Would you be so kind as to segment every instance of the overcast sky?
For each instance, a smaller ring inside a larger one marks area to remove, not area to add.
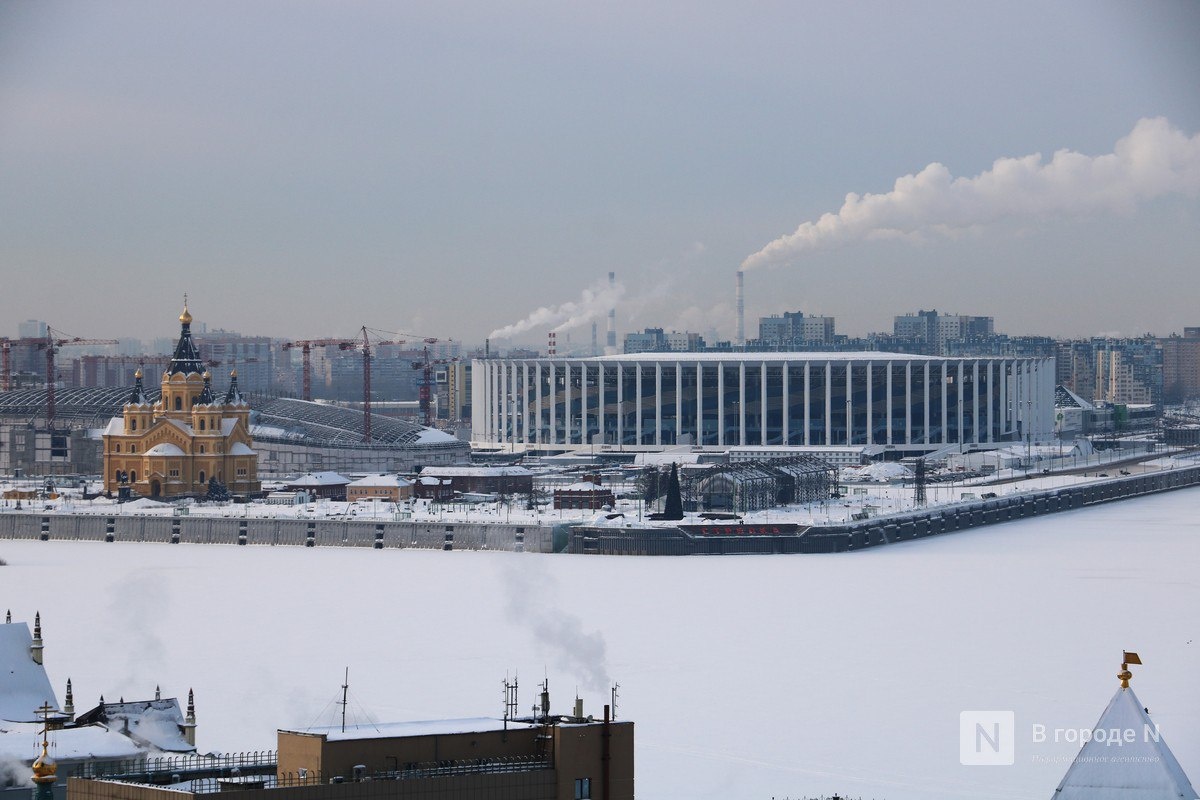
[[[15,335],[19,320],[39,318],[74,336],[151,338],[172,333],[184,291],[198,321],[247,333],[300,337],[347,336],[361,325],[474,342],[544,306],[588,303],[582,293],[614,269],[622,283],[618,330],[656,325],[732,336],[734,271],[780,236],[796,233],[746,272],[747,329],[761,315],[791,310],[834,315],[840,334],[890,329],[893,315],[923,308],[995,316],[997,331],[1058,335],[1169,332],[1200,323],[1200,170],[1172,161],[1178,179],[1115,178],[1129,195],[1089,202],[1106,187],[1057,183],[1042,168],[1064,148],[1092,159],[1112,153],[1143,119],[1164,118],[1184,162],[1200,144],[1200,2],[1176,2],[602,2],[118,2],[3,1],[0,10],[0,335]],[[805,238],[824,213],[838,215],[850,194],[875,194],[883,231],[845,222],[861,208],[850,203],[818,247]],[[1011,196],[978,198],[997,160],[1040,154]],[[937,164],[917,181],[931,194],[914,221],[895,182]],[[533,325],[521,338],[541,344],[549,327]],[[587,321],[569,335],[591,341]]]

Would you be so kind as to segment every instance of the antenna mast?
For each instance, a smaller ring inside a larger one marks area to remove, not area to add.
[[[342,699],[340,703],[342,707],[341,716],[341,732],[345,733],[346,725],[346,716],[348,689],[348,665],[345,669],[345,673],[344,682],[341,687],[342,689]]]

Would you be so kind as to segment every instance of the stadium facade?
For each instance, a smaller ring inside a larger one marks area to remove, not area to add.
[[[487,359],[472,362],[472,440],[475,445],[575,449],[604,446],[647,448],[687,444],[715,447],[758,445],[830,446],[885,445],[902,452],[921,453],[954,444],[977,445],[1043,439],[1052,433],[1055,371],[1053,358],[953,358],[874,352],[806,353],[745,353],[652,353],[586,358]]]

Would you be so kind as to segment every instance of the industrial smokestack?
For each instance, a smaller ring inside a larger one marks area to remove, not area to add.
[[[608,311],[608,322],[605,355],[616,355],[616,337],[615,316],[615,298],[613,304]],[[610,292],[612,292],[614,299],[616,290],[615,279],[615,272],[610,271],[608,276]]]
[[[745,344],[744,327],[744,275],[743,271],[739,269],[736,273],[736,345],[743,348]]]

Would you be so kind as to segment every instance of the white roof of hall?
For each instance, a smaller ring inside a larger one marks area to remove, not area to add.
[[[58,704],[44,667],[33,660],[30,649],[33,640],[28,626],[25,622],[0,623],[0,675],[5,676],[0,688],[0,720],[15,722],[35,722],[39,720],[36,710],[45,703],[57,710]]]
[[[1132,731],[1132,741],[1123,738],[1119,743],[1093,737],[1082,748],[1053,795],[1056,800],[1155,800],[1169,798],[1187,800],[1195,800],[1197,794],[1178,762],[1151,720],[1144,707],[1131,688],[1119,688],[1093,729],[1097,731]]]

